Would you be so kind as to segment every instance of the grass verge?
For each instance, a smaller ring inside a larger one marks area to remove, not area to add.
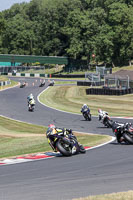
[[[27,154],[33,153],[40,152],[52,151],[47,141],[46,135],[45,135],[47,127],[29,124],[12,120],[7,118],[1,117],[0,118],[0,158],[10,157]],[[77,137],[79,142],[86,146],[92,146],[100,144],[108,141],[112,138],[110,136],[102,135],[90,135],[86,134],[74,133]]]
[[[0,86],[0,90],[1,90],[15,86],[18,84],[16,81],[11,80],[11,84],[9,85]],[[6,79],[0,80],[3,81],[7,81],[9,79],[4,78]]]
[[[8,80],[7,76],[1,76],[0,74],[0,82],[3,81],[7,81]]]
[[[96,95],[86,95],[85,89],[89,87],[79,86],[57,86],[55,87],[51,87],[43,93],[42,93],[40,97],[40,101],[47,105],[52,107],[58,109],[65,111],[76,113],[80,113],[80,110],[83,104],[88,104],[91,110],[92,115],[97,115],[98,108],[108,111],[111,116],[126,116],[133,117],[133,94],[124,95],[120,96]]]
[[[123,192],[108,194],[103,195],[89,196],[84,198],[80,198],[74,199],[72,200],[133,200],[133,191],[129,191],[127,192]]]
[[[55,85],[63,85],[63,84],[65,85],[70,84],[68,85],[73,84],[77,84],[77,81],[56,81],[55,79]]]

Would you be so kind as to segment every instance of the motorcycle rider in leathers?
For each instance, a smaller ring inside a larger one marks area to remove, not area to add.
[[[62,135],[62,132],[65,137],[68,137],[69,134],[72,134],[74,138],[77,142],[79,146],[80,149],[84,150],[83,144],[82,146],[77,140],[76,136],[72,133],[72,129],[63,128],[59,128],[55,127],[55,125],[54,124],[50,124],[48,127],[50,128],[54,135],[56,133],[61,133]]]
[[[81,109],[82,114],[83,113],[87,111],[86,110],[90,113],[90,109],[87,104],[84,104]]]

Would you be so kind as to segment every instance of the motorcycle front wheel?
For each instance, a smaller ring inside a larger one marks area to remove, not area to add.
[[[129,133],[124,133],[123,136],[125,140],[131,144],[133,144],[133,136]]]
[[[86,152],[85,148],[81,145],[79,147],[79,152],[82,153],[86,153]]]
[[[72,154],[72,150],[70,146],[71,145],[66,144],[65,142],[60,139],[59,139],[56,144],[56,146],[58,150],[62,155],[67,156],[71,156]]]

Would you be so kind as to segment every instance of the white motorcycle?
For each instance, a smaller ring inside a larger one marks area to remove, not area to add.
[[[102,124],[103,123],[105,127],[110,128],[112,128],[112,124],[113,122],[108,114],[108,112],[104,111],[103,112],[100,108],[98,111],[99,115],[98,116],[99,122],[100,120]]]

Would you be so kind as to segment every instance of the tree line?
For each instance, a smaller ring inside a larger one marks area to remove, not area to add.
[[[37,0],[33,0],[29,3],[14,4],[10,9],[0,12],[0,54],[9,54],[32,55],[55,56],[65,56],[77,59],[85,59],[89,62],[93,60],[96,62],[103,62],[115,65],[123,65],[130,61],[133,57],[133,0]]]

